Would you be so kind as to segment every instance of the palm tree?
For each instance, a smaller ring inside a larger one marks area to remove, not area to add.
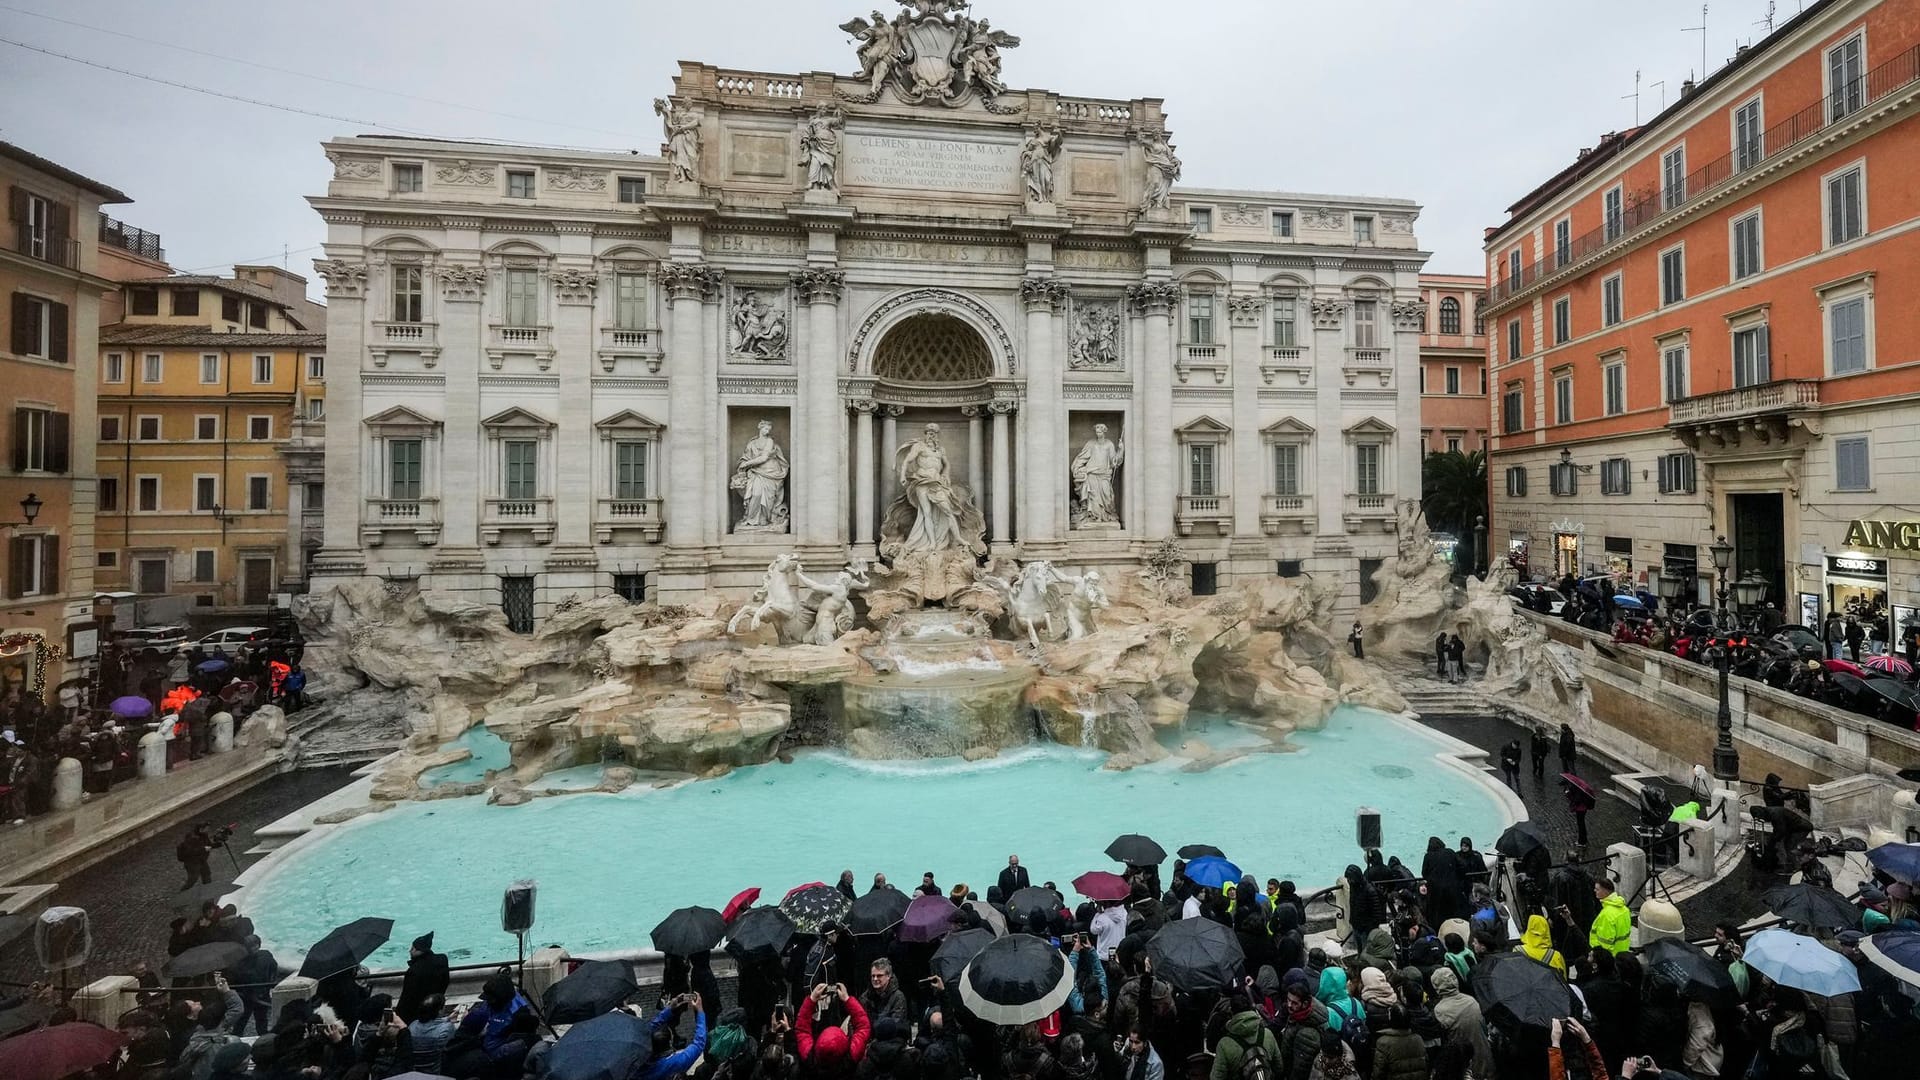
[[[1487,513],[1487,460],[1483,450],[1469,452],[1451,451],[1429,454],[1423,462],[1422,471],[1423,510],[1432,528],[1453,532],[1464,539],[1471,535],[1476,520]]]

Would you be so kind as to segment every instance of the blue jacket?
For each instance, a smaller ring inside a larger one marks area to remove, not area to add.
[[[665,1080],[685,1073],[704,1052],[707,1040],[706,1017],[704,1011],[697,1013],[693,1039],[687,1046],[675,1052],[645,1063],[633,1076],[632,1080]],[[651,1030],[673,1023],[673,1010],[670,1008],[663,1008],[650,1021]]]
[[[1067,1011],[1078,1014],[1088,1011],[1080,986],[1081,979],[1087,977],[1085,973],[1091,971],[1091,981],[1099,987],[1101,1001],[1109,1001],[1105,967],[1096,953],[1091,948],[1069,955],[1069,963],[1076,968],[1074,985],[1065,1004]]]

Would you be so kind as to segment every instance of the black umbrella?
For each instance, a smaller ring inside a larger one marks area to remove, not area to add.
[[[870,891],[853,901],[846,916],[846,925],[851,932],[857,935],[880,934],[892,929],[901,922],[910,903],[910,898],[892,886]]]
[[[981,1019],[996,1025],[1017,1025],[1035,1022],[1049,1016],[1065,1002],[1074,987],[1073,972],[1062,953],[1045,939],[1027,934],[1015,934],[989,942],[966,966],[960,980],[960,998],[967,1009]]]
[[[1145,948],[1146,955],[1152,960],[1154,974],[1167,980],[1178,990],[1188,993],[1229,988],[1238,984],[1244,973],[1245,955],[1234,930],[1210,919],[1194,918],[1170,922],[1152,936]]]
[[[1649,944],[1642,956],[1646,979],[1663,980],[1673,985],[1683,999],[1702,1002],[1712,1007],[1732,1007],[1739,1003],[1740,995],[1728,969],[1699,946],[1679,939],[1661,939]]]
[[[1552,967],[1519,953],[1495,953],[1483,958],[1473,972],[1472,990],[1488,1021],[1509,1029],[1519,1026],[1550,1027],[1551,1021],[1573,1015],[1569,987]]]
[[[548,988],[542,1000],[547,1023],[558,1025],[579,1023],[612,1011],[638,991],[629,964],[623,961],[587,961]]]
[[[1166,852],[1160,845],[1148,837],[1138,834],[1126,834],[1117,838],[1104,850],[1107,856],[1117,861],[1136,866],[1153,866],[1166,860]]]
[[[1182,860],[1189,860],[1209,856],[1225,858],[1225,853],[1215,846],[1203,844],[1190,844],[1180,847],[1176,853]]]
[[[236,892],[239,887],[232,884],[213,883],[194,886],[169,898],[169,906],[174,912],[182,915],[199,916],[207,902],[220,900],[229,894]]]
[[[1829,674],[1831,684],[1850,697],[1857,697],[1869,690],[1866,680],[1843,671],[1836,671]]]
[[[825,923],[843,921],[851,907],[851,901],[834,886],[818,884],[797,891],[784,898],[778,907],[790,917],[798,933],[818,934]]]
[[[1769,911],[1787,921],[1817,930],[1859,929],[1863,913],[1839,893],[1826,886],[1803,882],[1775,887],[1764,892],[1762,898]]]
[[[1913,710],[1920,710],[1920,692],[1916,692],[1914,687],[1895,678],[1885,677],[1874,677],[1866,680],[1866,687],[1876,694],[1902,708]]]
[[[545,1060],[545,1077],[549,1080],[625,1080],[639,1063],[647,1057],[651,1047],[650,1025],[623,1010],[605,1013],[574,1025],[549,1048]]]
[[[1518,822],[1508,827],[1496,841],[1495,849],[1499,854],[1516,859],[1524,859],[1533,852],[1548,847],[1547,841],[1540,833],[1537,826],[1529,820]]]
[[[931,970],[949,985],[956,984],[964,968],[988,944],[997,939],[993,931],[986,928],[974,928],[948,933],[933,954],[930,963]]]
[[[163,964],[160,973],[168,978],[191,978],[206,975],[232,967],[251,953],[245,945],[228,941],[218,941],[192,947],[173,957]]]
[[[298,974],[303,977],[321,979],[340,972],[352,970],[390,939],[393,919],[366,917],[336,928],[309,949]]]
[[[751,908],[737,916],[729,929],[726,951],[737,960],[744,961],[756,958],[765,959],[776,958],[783,954],[795,933],[794,922],[778,908],[766,907]]]
[[[690,906],[673,910],[651,931],[651,940],[657,950],[670,955],[686,956],[710,950],[720,943],[727,933],[726,921],[719,911],[704,907]]]
[[[1061,899],[1050,890],[1041,887],[1029,886],[1015,891],[1006,901],[1006,909],[1010,921],[1017,920],[1031,933],[1043,934],[1049,929],[1052,919],[1061,910]]]

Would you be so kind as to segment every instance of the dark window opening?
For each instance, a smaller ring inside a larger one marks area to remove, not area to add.
[[[615,573],[613,580],[614,593],[630,603],[644,603],[646,575],[642,573]]]
[[[1191,590],[1193,595],[1198,596],[1214,595],[1217,591],[1217,563],[1192,563],[1191,568]]]
[[[522,634],[532,633],[534,626],[534,578],[530,576],[504,576],[500,578],[502,599],[501,606],[510,630]]]
[[[1360,577],[1359,598],[1362,605],[1370,603],[1377,597],[1379,590],[1374,578],[1383,565],[1384,559],[1360,559],[1358,564]]]
[[[143,315],[150,316],[157,315],[159,310],[158,290],[154,289],[145,288],[129,290],[129,312],[134,315]]]
[[[1276,573],[1279,578],[1297,578],[1303,575],[1303,565],[1301,560],[1278,560]]]

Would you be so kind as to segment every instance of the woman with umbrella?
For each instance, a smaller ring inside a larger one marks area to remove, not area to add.
[[[1577,836],[1577,845],[1583,848],[1588,844],[1589,838],[1586,823],[1586,815],[1597,807],[1597,796],[1592,786],[1570,770],[1560,774],[1564,796],[1576,822]]]

